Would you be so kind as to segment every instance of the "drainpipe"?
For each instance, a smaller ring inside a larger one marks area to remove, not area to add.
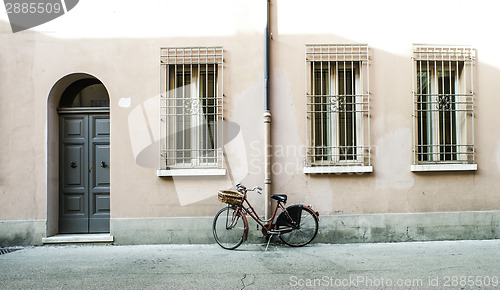
[[[271,209],[271,176],[272,178],[271,167],[272,158],[271,155],[271,122],[270,99],[270,80],[269,76],[270,66],[270,40],[271,36],[270,29],[270,0],[267,0],[267,21],[265,35],[265,73],[264,77],[265,85],[265,111],[263,116],[264,120],[265,130],[265,161],[264,184],[265,206],[265,219],[270,219]]]

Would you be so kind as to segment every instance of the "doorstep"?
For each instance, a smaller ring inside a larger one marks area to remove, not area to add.
[[[42,242],[45,244],[60,244],[83,243],[110,243],[114,241],[114,237],[107,233],[102,234],[60,234],[50,237],[42,238]]]

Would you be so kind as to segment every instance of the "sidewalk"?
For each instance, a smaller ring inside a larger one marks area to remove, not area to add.
[[[0,255],[0,289],[312,289],[473,289],[477,288],[496,289],[500,288],[500,240],[483,241],[427,242],[380,244],[349,244],[337,245],[315,244],[300,248],[292,248],[280,245],[272,245],[265,251],[265,245],[244,244],[235,251],[225,250],[216,245],[155,245],[133,246],[55,246],[31,247]]]

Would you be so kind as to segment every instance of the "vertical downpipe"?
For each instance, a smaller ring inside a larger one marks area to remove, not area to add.
[[[270,66],[270,40],[271,36],[270,29],[270,0],[267,0],[267,21],[265,35],[265,74],[264,78],[265,84],[265,111],[263,116],[264,120],[265,130],[265,173],[264,171],[265,178],[264,183],[265,205],[265,219],[270,219],[271,203],[271,180],[272,176],[271,169],[271,164],[272,160],[271,153],[271,121],[270,98],[270,80],[269,76]]]

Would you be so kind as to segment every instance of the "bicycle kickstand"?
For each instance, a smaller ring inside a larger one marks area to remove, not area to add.
[[[268,249],[268,247],[270,243],[273,236],[273,234],[271,234],[268,239],[267,245],[265,251],[269,250]]]

